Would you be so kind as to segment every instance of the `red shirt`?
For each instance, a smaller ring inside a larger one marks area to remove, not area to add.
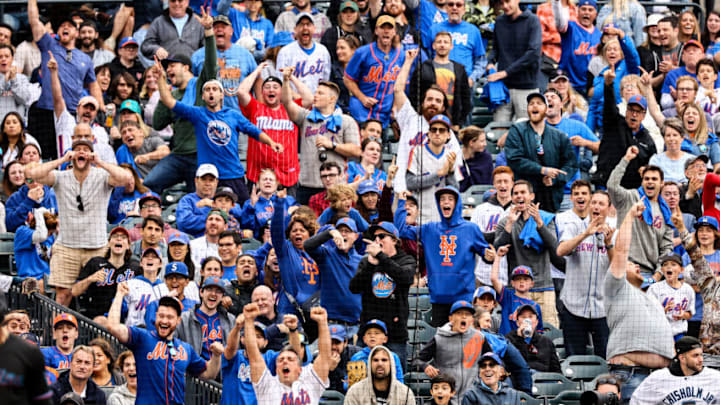
[[[703,205],[703,216],[710,216],[715,218],[720,222],[720,210],[715,208],[716,194],[716,187],[720,187],[720,176],[708,172],[704,180],[702,197]]]
[[[250,101],[242,110],[243,114],[262,131],[269,135],[272,140],[283,145],[284,153],[276,153],[269,146],[252,139],[248,140],[247,169],[247,178],[257,184],[261,169],[269,168],[274,170],[279,182],[284,186],[289,187],[296,184],[299,176],[298,129],[290,119],[283,105],[274,110],[252,97]]]
[[[327,191],[323,191],[316,194],[311,197],[308,204],[311,209],[315,212],[318,217],[321,215],[324,210],[330,206],[330,202],[326,199],[327,195]]]

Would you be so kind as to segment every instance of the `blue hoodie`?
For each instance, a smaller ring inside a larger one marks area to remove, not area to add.
[[[204,235],[207,216],[211,208],[209,207],[197,207],[197,204],[201,199],[196,192],[185,195],[181,198],[176,209],[177,225],[178,230],[188,234],[195,238],[200,237]],[[236,204],[228,214],[238,218],[242,215],[241,208]]]
[[[435,195],[439,210],[439,194],[450,192],[456,196],[456,205],[449,220],[441,215],[441,221],[422,225],[419,231],[421,241],[424,247],[424,254],[427,270],[428,285],[430,289],[431,302],[438,304],[451,304],[459,300],[471,302],[475,284],[475,254],[483,255],[488,245],[479,226],[462,218],[462,202],[459,192],[453,187],[445,187],[437,190]],[[406,215],[405,201],[400,199],[393,221],[399,230],[401,238],[416,240],[418,233],[417,227],[405,224]]]
[[[368,347],[364,347],[362,350],[356,353],[352,356],[350,360],[351,362],[358,361],[363,361],[367,363],[367,369],[370,370],[369,357],[372,349]],[[404,376],[402,366],[399,358],[396,353],[392,352],[393,357],[396,370],[395,377],[400,383],[404,383]]]
[[[24,224],[28,214],[35,208],[44,207],[50,211],[56,213],[57,211],[57,202],[54,190],[48,186],[43,186],[44,190],[44,198],[39,202],[33,200],[28,197],[29,187],[25,183],[20,189],[11,195],[6,203],[5,209],[6,211],[6,227],[8,232],[15,232],[20,226]]]
[[[355,274],[362,257],[352,246],[346,254],[337,248],[330,235],[329,231],[336,228],[332,226],[327,226],[315,236],[309,239],[305,243],[306,250],[316,261],[321,272],[321,304],[327,309],[328,319],[339,320],[353,324],[358,324],[362,307],[360,294],[354,294],[349,291],[349,284]]]
[[[249,229],[253,230],[254,238],[258,240],[262,240],[262,236],[260,233],[260,229],[272,218],[274,210],[274,205],[272,199],[267,199],[260,195],[257,202],[253,207],[251,200],[248,199],[244,204],[242,208],[242,212],[239,218],[243,229]],[[288,196],[287,201],[289,206],[299,205],[292,196]]]
[[[286,214],[288,207],[288,199],[275,198],[275,208],[271,222],[271,232],[272,244],[275,248],[279,266],[282,283],[282,289],[278,294],[278,309],[279,315],[290,314],[297,314],[296,308],[287,297],[289,293],[300,305],[320,289],[320,277],[318,267],[314,259],[306,252],[295,247],[285,235],[286,227]]]

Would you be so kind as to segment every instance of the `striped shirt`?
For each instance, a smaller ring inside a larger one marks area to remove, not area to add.
[[[253,182],[257,183],[261,169],[268,168],[273,169],[280,183],[284,186],[289,187],[296,184],[299,176],[298,143],[298,136],[297,127],[290,119],[284,106],[280,105],[278,109],[273,109],[251,97],[250,101],[242,110],[243,114],[262,131],[269,135],[273,141],[282,144],[284,148],[284,153],[276,153],[269,146],[252,139],[248,140],[247,177]]]

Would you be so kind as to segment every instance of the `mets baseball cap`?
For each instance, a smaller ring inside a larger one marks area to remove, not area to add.
[[[459,300],[454,303],[451,307],[450,311],[450,315],[460,310],[467,310],[471,312],[473,314],[475,314],[475,310],[471,303],[467,301],[463,300]]]
[[[221,217],[224,221],[226,224],[228,221],[228,216],[226,212],[222,210],[217,208],[212,208],[208,213],[206,217],[207,218],[208,218],[212,215],[217,215]]]
[[[371,237],[379,230],[382,230],[396,238],[400,237],[397,229],[393,223],[385,221],[383,221],[371,226],[368,231]]]
[[[187,234],[177,231],[179,232],[174,232],[168,239],[168,245],[169,245],[173,243],[180,243],[185,245],[189,245],[190,241],[189,237]]]
[[[688,40],[683,47],[683,49],[688,47],[689,46],[695,46],[699,48],[700,48],[701,52],[704,52],[704,48],[702,44],[698,41],[694,39],[690,39],[692,40]]]
[[[217,169],[213,164],[205,163],[206,164],[202,164],[197,168],[195,177],[198,178],[202,177],[207,174],[211,174],[216,178],[220,177]]]
[[[96,111],[99,107],[99,104],[97,100],[92,96],[84,96],[79,100],[77,105],[78,107],[88,105],[86,104],[91,104],[95,107]]]
[[[154,192],[150,191],[149,191],[141,195],[141,196],[138,201],[138,205],[141,207],[144,202],[148,200],[154,200],[160,204],[162,203],[162,201],[159,195]]]
[[[129,231],[125,228],[121,226],[117,226],[110,231],[108,239],[109,238],[110,239],[114,234],[119,233],[123,233],[129,240],[130,238],[130,236]]]
[[[359,335],[362,336],[370,329],[372,328],[376,328],[380,330],[385,334],[387,334],[387,329],[386,325],[383,321],[376,319],[374,319],[369,321],[362,327],[360,332]]]
[[[489,360],[495,362],[496,364],[504,367],[504,364],[498,355],[492,352],[486,352],[481,356],[479,361],[481,362],[484,360]]]
[[[71,314],[67,313],[63,313],[56,316],[53,321],[53,327],[54,329],[58,327],[58,325],[64,322],[69,323],[75,327],[76,328],[78,328],[78,323],[76,317]]]
[[[518,307],[516,311],[515,310],[516,315],[520,315],[523,311],[527,309],[531,310],[534,314],[538,315],[537,309],[532,305],[530,304],[524,304],[519,307]]]
[[[473,295],[473,299],[482,297],[483,295],[490,294],[494,300],[498,300],[497,299],[496,291],[492,288],[488,286],[481,286],[476,289]]]
[[[127,99],[121,103],[119,111],[121,112],[126,110],[130,111],[134,113],[141,114],[141,109],[139,103],[135,100],[129,99]]]
[[[149,247],[151,248],[147,248],[142,252],[141,257],[142,258],[151,253],[155,254],[159,259],[162,259],[162,255],[158,249],[153,247]]]
[[[287,31],[282,31],[278,32],[275,32],[270,40],[267,45],[267,48],[281,47],[289,44],[293,42],[292,34]]]
[[[514,269],[513,270],[511,274],[511,281],[515,277],[521,275],[529,276],[530,278],[534,280],[532,269],[526,266],[518,266]]]
[[[691,336],[684,336],[678,340],[675,344],[676,355],[682,354],[702,347],[702,343],[696,338]]]
[[[577,3],[577,7],[585,6],[588,5],[593,7],[597,9],[597,3],[593,0],[581,0]]]
[[[227,197],[231,199],[234,204],[238,201],[237,196],[230,187],[219,187],[213,197],[213,201],[214,200],[220,197]]]
[[[302,12],[298,14],[296,21],[296,26],[300,24],[303,19],[308,19],[314,26],[314,21],[312,16],[313,15],[307,12]]]
[[[713,217],[709,216],[701,216],[697,221],[695,225],[695,229],[696,229],[700,226],[709,226],[718,232],[719,228],[719,224],[717,219]]]
[[[452,125],[450,119],[446,116],[442,114],[438,114],[433,117],[432,118],[429,122],[429,126],[431,126],[435,123],[439,123],[443,124],[449,129]]]
[[[675,262],[677,264],[681,266],[683,265],[681,256],[676,253],[670,253],[663,256],[659,259],[659,261],[661,265],[669,261]]]
[[[120,43],[119,41],[118,49],[124,48],[124,47],[133,45],[135,46],[139,46],[139,44],[136,39],[130,36],[121,39]]]
[[[550,82],[555,82],[560,79],[564,79],[569,81],[569,77],[565,71],[561,69],[556,69],[558,70],[554,71],[550,79]]]
[[[202,285],[202,289],[204,289],[211,286],[214,286],[220,288],[224,293],[225,282],[224,280],[218,277],[214,276],[210,277],[207,277],[204,281]]]
[[[165,270],[165,277],[168,277],[170,275],[180,275],[189,278],[189,272],[187,266],[183,262],[179,262],[175,261],[176,262],[171,262],[166,265]]]
[[[217,23],[222,23],[226,25],[230,26],[232,25],[230,20],[227,15],[219,14],[213,18],[213,25]]]
[[[336,228],[339,228],[340,226],[344,226],[348,227],[351,231],[357,233],[357,227],[356,222],[352,219],[348,217],[344,217],[337,221],[335,225]]]
[[[534,98],[540,98],[543,102],[546,106],[547,105],[547,101],[543,93],[539,92],[531,92],[526,98],[526,102],[528,103]]]
[[[175,54],[161,61],[161,63],[164,69],[167,69],[170,63],[180,63],[189,67],[192,67],[192,63],[190,58],[184,54]]]
[[[347,337],[347,333],[345,328],[341,325],[336,325],[334,324],[329,327],[331,339],[343,342],[345,341]]]
[[[634,104],[640,106],[643,110],[647,111],[647,101],[644,96],[638,95],[634,95],[629,98],[629,99],[627,103],[628,106],[632,104]]]
[[[396,25],[395,19],[389,15],[382,15],[376,20],[375,27],[380,27],[385,24],[389,24],[395,27]]]
[[[344,10],[349,8],[358,13],[359,9],[359,8],[355,2],[353,1],[347,0],[349,1],[344,1],[340,6],[340,12],[344,11]]]
[[[366,179],[368,180],[363,180],[358,186],[357,193],[360,197],[361,196],[368,193],[374,192],[379,194],[381,192],[380,191],[376,182],[372,179]]]

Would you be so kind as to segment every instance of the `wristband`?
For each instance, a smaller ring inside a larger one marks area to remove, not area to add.
[[[297,327],[293,329],[288,328],[288,330],[290,333],[294,333],[297,332],[298,328]]]

